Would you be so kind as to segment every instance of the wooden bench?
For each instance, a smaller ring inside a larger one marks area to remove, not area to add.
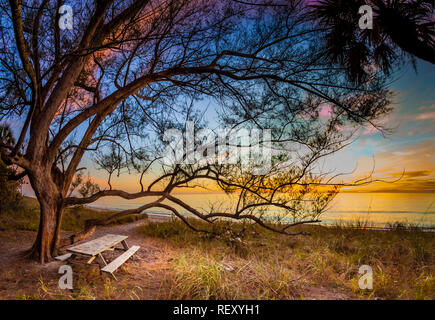
[[[132,246],[131,248],[126,251],[104,267],[100,270],[103,272],[109,273],[116,281],[116,278],[113,273],[117,269],[127,260],[141,247],[138,246]]]
[[[68,253],[60,256],[56,256],[55,259],[59,261],[64,261],[70,258],[73,255],[70,253]]]

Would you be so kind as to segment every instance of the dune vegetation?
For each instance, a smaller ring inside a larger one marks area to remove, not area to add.
[[[129,223],[140,220],[148,215],[133,215],[121,218],[105,228],[104,232],[121,232],[117,229],[123,224],[131,225],[129,236],[143,246],[142,252],[138,259],[123,266],[117,281],[101,276],[97,269],[84,266],[75,266],[75,288],[72,292],[60,290],[57,285],[58,276],[56,271],[33,269],[31,277],[24,277],[22,268],[3,267],[1,274],[3,283],[13,282],[19,277],[21,282],[36,280],[35,284],[28,286],[16,283],[15,289],[8,288],[8,295],[15,294],[14,298],[25,299],[235,299],[309,299],[314,298],[337,299],[435,299],[435,233],[425,231],[417,226],[396,224],[391,226],[390,230],[374,230],[367,221],[356,220],[352,223],[331,226],[311,225],[297,226],[298,231],[305,231],[311,235],[290,236],[274,233],[251,223],[216,222],[211,226],[197,219],[190,218],[191,225],[211,232],[207,233],[194,232],[178,219],[157,222],[147,219],[134,224]],[[19,210],[0,214],[0,236],[11,238],[12,233],[19,238],[23,232],[33,234],[38,226],[38,204],[34,198],[23,197]],[[110,215],[114,212],[98,211],[81,205],[66,210],[62,226],[63,232],[74,232],[81,229],[85,220]],[[361,290],[357,282],[361,276],[358,272],[360,265],[369,265],[373,271],[373,290]]]
[[[14,210],[9,210],[5,212],[0,212],[0,230],[20,230],[37,231],[39,223],[39,204],[35,198],[24,196]],[[80,206],[74,206],[65,210],[62,222],[62,230],[76,232],[83,229],[85,221],[89,219],[103,218],[113,215],[116,211],[91,209],[90,207]],[[114,220],[111,224],[119,224],[136,221],[147,217],[146,215],[134,214]]]
[[[172,261],[173,269],[169,280],[171,287],[169,298],[186,299],[304,299],[304,293],[309,285],[320,286],[329,290],[345,293],[355,298],[410,299],[433,299],[435,292],[435,234],[410,225],[395,225],[390,231],[372,230],[367,223],[358,222],[330,227],[316,226],[302,226],[298,228],[311,233],[311,235],[292,237],[269,232],[252,224],[240,225],[238,234],[233,233],[219,239],[213,238],[192,232],[179,221],[160,223],[149,223],[142,226],[141,231],[145,236],[163,239],[179,250],[179,255]],[[371,266],[373,270],[373,290],[360,290],[358,284],[359,274],[358,269],[363,264]],[[226,228],[226,224],[221,224],[221,228]]]
[[[390,230],[374,230],[368,222],[362,221],[332,226],[308,225],[296,227],[300,231],[310,232],[310,235],[289,236],[271,232],[254,224],[243,223],[217,222],[210,226],[196,219],[190,219],[192,225],[213,233],[195,233],[179,220],[174,219],[156,222],[148,219],[132,224],[146,215],[134,215],[118,220],[103,232],[122,232],[129,230],[129,236],[143,248],[137,259],[125,264],[119,272],[118,281],[101,276],[97,268],[75,265],[75,289],[71,291],[60,290],[57,285],[58,277],[56,270],[35,268],[31,272],[31,276],[23,276],[29,267],[17,268],[11,266],[2,268],[2,283],[15,283],[0,289],[0,298],[39,299],[298,299],[435,299],[435,234],[411,225],[392,225]],[[10,238],[13,233],[19,238],[22,232],[33,234],[38,225],[38,206],[34,199],[24,197],[21,209],[11,214],[1,214],[1,235]],[[64,232],[76,231],[83,227],[83,221],[111,213],[83,207],[74,207],[67,210],[62,225]],[[358,272],[360,265],[369,265],[373,271],[373,290],[361,290],[357,282],[361,276]],[[119,230],[122,224],[131,229]]]

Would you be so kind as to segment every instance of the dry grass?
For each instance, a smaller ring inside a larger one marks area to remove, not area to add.
[[[233,229],[245,229],[244,236],[240,241],[231,238],[231,235],[217,239],[194,233],[178,221],[159,223],[151,223],[141,227],[145,236],[162,239],[178,250],[179,254],[171,262],[171,271],[166,280],[170,288],[169,299],[278,299],[309,298],[309,287],[322,287],[332,292],[340,292],[356,298],[407,299],[434,299],[435,287],[434,270],[435,246],[434,233],[426,232],[412,226],[401,226],[388,231],[372,230],[363,225],[325,227],[319,226],[306,226],[299,228],[313,233],[311,236],[290,237],[272,233],[253,225],[234,225]],[[358,284],[358,268],[365,263],[373,268],[373,290],[360,290]],[[224,228],[229,226],[225,225],[219,226]]]

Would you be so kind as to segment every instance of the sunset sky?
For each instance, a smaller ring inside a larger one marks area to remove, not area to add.
[[[435,89],[435,68],[428,63],[418,62],[417,74],[410,65],[397,75],[398,79],[391,86],[396,94],[395,110],[389,115],[386,121],[387,126],[394,129],[392,134],[386,137],[382,136],[379,132],[368,130],[351,146],[336,157],[340,168],[344,168],[343,165],[350,169],[358,163],[356,174],[372,171],[373,159],[375,160],[375,177],[393,180],[401,177],[404,170],[403,179],[393,184],[375,183],[364,188],[357,188],[353,191],[363,190],[378,191],[400,191],[435,192]]]
[[[419,61],[417,65],[417,74],[410,64],[394,75],[395,79],[391,86],[395,93],[394,111],[384,120],[386,126],[393,129],[392,133],[386,136],[370,128],[363,130],[357,140],[350,146],[326,160],[324,164],[325,170],[350,174],[341,177],[346,181],[353,181],[370,173],[375,165],[373,178],[391,181],[400,180],[393,183],[386,183],[378,182],[362,187],[343,188],[343,192],[435,192],[435,68],[428,63]],[[131,191],[137,191],[138,185],[138,176],[125,174],[118,178],[113,178],[113,184],[115,188],[121,188]],[[106,176],[103,172],[90,169],[90,173],[100,185],[106,187]],[[209,108],[206,114],[207,119],[212,126],[215,113],[215,106],[211,102],[203,104]],[[93,168],[89,161],[85,161],[88,168]]]
[[[384,126],[389,128],[393,131],[386,136],[370,127],[362,128],[359,136],[353,144],[348,147],[325,159],[321,166],[323,171],[336,173],[348,173],[340,177],[345,182],[351,182],[368,175],[374,170],[373,179],[381,179],[395,183],[375,182],[363,187],[348,187],[341,190],[347,192],[426,192],[435,193],[435,69],[432,64],[417,59],[416,71],[411,64],[403,65],[392,77],[390,87],[394,92],[394,110],[382,120]],[[138,175],[132,170],[132,174],[125,173],[119,177],[112,177],[113,188],[134,192],[139,190]],[[88,169],[82,172],[91,175],[101,188],[107,188],[107,172],[96,170],[92,161],[93,154],[86,154],[80,166]],[[199,108],[207,108],[205,115],[211,129],[215,129],[218,125],[215,120],[218,107],[212,100],[200,101]],[[17,138],[22,127],[24,119],[9,122]],[[28,184],[23,188],[24,194],[34,194]],[[83,133],[86,125],[82,124],[81,129]],[[314,0],[305,0],[309,3],[314,3]]]
[[[325,170],[348,174],[341,177],[343,181],[350,182],[368,175],[374,167],[373,178],[391,181],[400,180],[393,183],[376,182],[362,187],[348,187],[341,190],[345,192],[424,192],[435,193],[435,68],[427,62],[417,61],[417,72],[409,65],[405,66],[400,72],[395,74],[391,87],[394,91],[395,95],[394,111],[383,120],[386,126],[394,130],[391,134],[384,136],[379,132],[369,128],[364,129],[356,141],[350,146],[326,159],[322,165]],[[126,173],[112,179],[113,187],[132,192],[139,191],[138,175]],[[107,187],[107,175],[102,171],[95,170],[89,154],[84,157],[83,166],[87,167],[88,172],[103,189]],[[211,101],[202,102],[207,109],[206,118],[213,129],[216,124],[215,119],[217,106]],[[30,185],[26,185],[23,190],[26,195],[33,195]],[[21,127],[22,123],[10,123],[16,133]],[[189,192],[203,192],[200,190],[185,189]]]

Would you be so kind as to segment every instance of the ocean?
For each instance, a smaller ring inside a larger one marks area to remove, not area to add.
[[[329,206],[327,210],[321,215],[322,224],[331,224],[361,221],[367,221],[372,225],[378,227],[382,227],[397,223],[413,224],[428,228],[435,228],[435,193],[339,193]],[[195,208],[205,211],[210,211],[211,206],[219,211],[230,210],[234,205],[234,199],[230,196],[220,193],[177,193],[176,196]],[[106,197],[100,199],[89,206],[105,209],[123,210],[138,207],[157,198],[141,198],[133,200],[127,200],[117,197]],[[150,209],[147,213],[164,214],[169,212],[158,209]],[[175,206],[180,213],[187,214],[185,209]],[[267,214],[273,216],[273,210]]]

